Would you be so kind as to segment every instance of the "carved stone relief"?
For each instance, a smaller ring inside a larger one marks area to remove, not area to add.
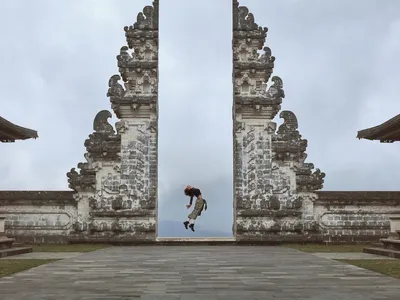
[[[138,14],[136,22],[131,26],[124,28],[128,46],[121,47],[117,60],[120,74],[111,76],[107,96],[110,100],[112,108],[120,120],[116,124],[116,129],[106,121],[113,116],[109,111],[100,111],[94,121],[94,131],[85,142],[87,163],[79,163],[80,174],[73,168],[68,174],[70,188],[74,189],[79,200],[78,219],[74,227],[76,233],[93,239],[105,237],[110,239],[127,237],[140,240],[154,240],[156,216],[155,209],[157,185],[157,147],[158,113],[157,108],[158,78],[158,0],[151,6],[147,6]]]
[[[268,81],[272,73],[275,61],[270,48],[264,46],[267,30],[257,25],[253,14],[249,12],[248,8],[239,6],[238,1],[233,0],[233,57],[234,107],[233,111],[234,125],[234,182],[236,213],[237,240],[256,239],[261,240],[271,238],[271,234],[281,236],[300,233],[304,235],[316,233],[318,228],[310,212],[312,206],[311,195],[316,190],[322,188],[324,174],[318,169],[312,173],[313,165],[305,162],[306,156],[307,140],[303,140],[298,130],[298,124],[296,116],[291,111],[282,111],[280,116],[284,121],[276,132],[276,126],[271,126],[271,121],[281,108],[282,100],[285,96],[282,79],[277,76],[271,77],[272,84],[268,86]]]

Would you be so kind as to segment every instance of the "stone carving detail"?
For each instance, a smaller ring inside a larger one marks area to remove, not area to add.
[[[305,151],[307,147],[307,140],[302,139],[300,134],[298,130],[298,124],[297,119],[294,113],[290,111],[282,111],[279,117],[284,119],[284,123],[280,125],[278,129],[277,134],[272,136],[272,144],[274,159],[279,160],[287,160],[299,162],[300,161],[304,161],[305,155]]]
[[[312,170],[314,167],[314,165],[309,163],[310,164],[305,164],[301,167],[297,169],[296,176],[297,191],[301,192],[316,191],[322,189],[324,181],[325,175],[326,177],[325,173],[321,172],[320,169],[316,169],[313,173]]]
[[[233,108],[234,130],[234,184],[236,204],[236,219],[237,239],[270,239],[273,234],[283,239],[291,234],[309,239],[311,234],[317,234],[318,227],[313,219],[310,201],[303,199],[312,199],[311,193],[322,187],[325,174],[318,170],[312,172],[314,165],[305,162],[306,156],[307,140],[303,139],[298,130],[298,122],[294,113],[286,110],[281,112],[280,116],[284,121],[276,132],[276,124],[272,120],[280,110],[282,101],[285,96],[282,79],[277,76],[272,76],[275,60],[270,48],[264,46],[268,30],[257,25],[254,15],[247,8],[239,5],[238,1],[233,0],[233,62],[234,104]],[[268,84],[270,77],[272,84]]]
[[[307,156],[305,152],[307,147],[307,140],[303,139],[298,130],[298,122],[294,113],[290,111],[282,111],[280,117],[284,119],[283,125],[280,125],[276,135],[273,136],[272,141],[274,157],[275,160],[284,161],[292,161],[296,163],[295,171],[296,177],[297,191],[305,192],[308,191],[315,191],[321,189],[323,185],[323,181],[325,174],[318,169],[312,173],[314,165],[310,163],[304,163]]]
[[[120,52],[117,58],[120,75],[114,75],[110,78],[108,96],[112,104],[112,108],[118,117],[122,119],[130,114],[132,110],[138,112],[141,108],[151,106],[153,114],[158,112],[153,110],[157,105],[158,83],[158,0],[153,2],[153,6],[146,6],[143,10],[143,12],[138,14],[137,21],[134,25],[124,27],[127,43],[129,45],[121,47]],[[130,106],[130,110],[125,110],[126,106]],[[123,80],[123,85],[118,81]]]
[[[120,135],[116,134],[113,126],[108,123],[108,119],[112,117],[111,113],[106,110],[101,110],[96,116],[93,123],[93,127],[94,131],[85,142],[85,145],[87,152],[85,156],[87,163],[79,163],[77,166],[80,170],[79,174],[74,167],[67,173],[69,188],[78,191],[91,190],[95,189],[96,179],[96,174],[99,170],[103,161],[119,161],[119,156],[121,141]]]
[[[109,81],[109,89],[107,93],[107,97],[110,97],[111,101],[115,98],[119,98],[124,97],[124,96],[126,92],[125,90],[119,82],[120,79],[121,81],[121,76],[119,75],[112,75]]]
[[[147,6],[138,14],[136,22],[131,26],[124,27],[127,45],[120,48],[120,54],[116,57],[120,74],[110,76],[108,94],[113,111],[119,119],[114,128],[107,120],[113,116],[109,111],[103,110],[97,114],[93,126],[94,131],[85,142],[87,162],[78,164],[79,174],[74,168],[67,174],[70,188],[74,189],[82,203],[79,207],[78,218],[74,232],[86,240],[108,237],[112,240],[116,237],[143,240],[155,240],[157,180],[157,169],[158,93],[158,0],[151,6]]]
[[[158,1],[154,1],[152,6],[146,6],[143,10],[143,12],[138,13],[137,18],[137,22],[134,23],[133,27],[131,26],[129,27],[129,31],[133,32],[138,29],[141,30],[157,30],[158,28]]]

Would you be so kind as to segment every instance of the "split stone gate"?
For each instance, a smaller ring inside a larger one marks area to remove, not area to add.
[[[108,95],[112,108],[119,120],[114,127],[107,122],[112,116],[108,110],[99,111],[94,120],[93,132],[85,142],[85,162],[78,164],[79,173],[73,168],[67,173],[69,185],[77,202],[77,215],[74,225],[75,239],[90,241],[106,240],[111,241],[155,241],[157,236],[158,136],[158,97],[159,1],[155,0],[152,6],[147,6],[138,14],[136,23],[124,28],[127,44],[121,48],[117,60],[120,75],[110,76]],[[268,29],[258,26],[249,10],[233,0],[233,81],[234,97],[233,101],[234,193],[234,235],[237,241],[308,240],[319,237],[319,226],[315,219],[312,205],[317,196],[315,192],[322,187],[325,174],[315,169],[312,163],[305,163],[307,142],[299,133],[296,115],[290,111],[282,111],[279,116],[284,121],[279,127],[272,121],[280,110],[284,95],[282,79],[277,76],[272,76],[275,58],[271,54],[271,49],[264,46]]]

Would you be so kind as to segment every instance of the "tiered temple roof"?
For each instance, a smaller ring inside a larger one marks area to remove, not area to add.
[[[1,117],[0,118],[0,142],[14,142],[17,140],[22,140],[34,138],[34,139],[38,138],[38,134],[37,131],[19,126],[14,124],[7,120]]]
[[[357,138],[360,139],[378,140],[383,143],[392,143],[395,141],[400,141],[400,114],[377,126],[362,130],[358,131]]]

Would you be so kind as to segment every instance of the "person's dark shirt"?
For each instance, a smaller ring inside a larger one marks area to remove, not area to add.
[[[190,189],[188,194],[190,197],[190,205],[192,205],[193,197],[198,197],[202,194],[201,193],[200,189],[199,189],[192,187],[194,188]]]

